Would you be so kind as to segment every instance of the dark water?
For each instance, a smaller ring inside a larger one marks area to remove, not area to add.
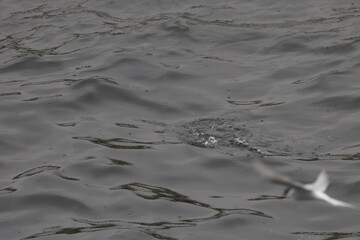
[[[3,0],[0,9],[0,221],[1,239],[297,239],[356,239],[360,237],[359,212],[332,207],[319,202],[299,202],[275,199],[284,189],[261,180],[253,171],[248,161],[253,154],[260,154],[271,167],[302,181],[312,181],[321,169],[327,169],[332,181],[328,194],[360,206],[360,141],[359,137],[360,77],[360,5],[355,1],[146,1],[23,1]]]

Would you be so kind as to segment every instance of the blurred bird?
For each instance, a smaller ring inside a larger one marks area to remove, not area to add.
[[[351,204],[344,202],[340,201],[329,196],[325,192],[329,184],[330,184],[328,176],[325,170],[322,170],[314,183],[306,184],[298,183],[283,175],[277,173],[272,170],[259,160],[254,158],[253,161],[253,165],[255,169],[261,176],[270,181],[277,184],[283,185],[287,187],[284,192],[283,196],[278,198],[287,198],[285,197],[290,196],[297,200],[320,200],[334,206],[350,208],[354,209],[358,209],[357,207]]]

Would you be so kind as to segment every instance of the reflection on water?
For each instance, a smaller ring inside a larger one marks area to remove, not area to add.
[[[298,235],[302,235],[308,237],[316,236],[321,237],[322,240],[336,240],[341,239],[356,238],[360,237],[360,232],[293,232],[292,234]]]
[[[188,197],[180,194],[169,189],[140,183],[130,183],[132,184],[128,184],[115,187],[111,188],[113,190],[120,189],[124,189],[129,190],[133,192],[138,196],[148,200],[163,199],[170,201],[179,202],[189,203],[190,204],[208,208],[209,206],[210,205],[206,204],[189,199]]]
[[[268,195],[260,195],[259,197],[247,199],[249,201],[255,201],[268,200],[275,199],[279,199],[280,196]]]
[[[14,192],[18,190],[17,189],[12,187],[8,187],[6,188],[0,189],[0,195],[9,194]]]
[[[70,238],[99,239],[118,239],[123,232],[130,239],[257,239],[322,238],[326,239],[359,238],[356,224],[359,218],[339,210],[340,217],[332,220],[333,212],[325,211],[316,205],[287,207],[288,202],[272,201],[274,189],[259,180],[248,164],[248,155],[255,153],[277,165],[286,173],[296,175],[300,169],[308,175],[323,168],[332,172],[334,195],[341,194],[354,203],[359,196],[359,166],[360,155],[359,132],[360,6],[356,1],[208,1],[171,1],[155,0],[109,1],[83,0],[65,1],[43,0],[23,1],[1,0],[0,16],[0,230],[2,239]],[[307,221],[317,217],[323,221],[314,223]]]
[[[48,236],[62,235],[64,234],[69,235],[81,233],[92,232],[115,230],[125,231],[126,230],[135,230],[149,235],[157,239],[177,239],[167,235],[159,234],[160,231],[165,230],[170,230],[176,228],[187,228],[196,226],[203,223],[209,223],[216,220],[224,218],[231,215],[251,215],[263,218],[272,218],[272,216],[256,210],[242,208],[232,209],[225,209],[213,207],[209,204],[190,199],[189,197],[166,188],[140,183],[131,183],[110,188],[110,190],[128,190],[134,193],[138,196],[146,200],[157,200],[161,199],[172,202],[181,203],[185,203],[210,210],[214,213],[209,217],[190,218],[186,219],[186,218],[175,221],[142,222],[121,220],[97,220],[97,221],[82,219],[72,219],[75,225],[79,224],[87,226],[69,227],[64,227],[56,226],[45,229],[40,233],[33,234],[21,239],[32,239]]]
[[[33,175],[38,174],[45,171],[48,171],[57,170],[61,168],[58,166],[42,166],[40,167],[36,167],[26,171],[12,178],[15,179],[13,180],[18,179],[24,177],[28,177]]]
[[[112,189],[110,190],[123,189],[129,190],[133,192],[138,196],[147,200],[153,200],[162,199],[174,202],[180,202],[189,204],[210,209],[216,212],[213,216],[208,218],[194,219],[187,220],[183,219],[182,221],[191,222],[203,221],[207,221],[211,219],[215,219],[226,216],[232,214],[246,214],[259,216],[261,217],[272,218],[272,217],[262,212],[248,209],[227,209],[215,208],[208,204],[190,199],[189,197],[178,193],[166,188],[139,183],[132,183],[130,184],[122,185],[110,188]]]
[[[121,231],[130,230],[135,230],[144,233],[157,239],[165,239],[172,240],[176,239],[169,236],[159,234],[155,231],[164,230],[173,228],[186,227],[193,225],[189,223],[171,223],[163,222],[147,223],[129,222],[117,220],[94,221],[83,219],[72,219],[75,225],[81,224],[86,226],[74,227],[64,227],[56,226],[45,229],[40,233],[34,234],[21,239],[34,239],[44,237],[55,237],[59,235],[70,235],[82,233],[90,233],[102,231],[117,230]]]
[[[120,149],[144,149],[151,148],[151,146],[143,145],[146,144],[155,144],[152,142],[145,142],[137,141],[129,139],[121,138],[104,139],[89,137],[73,137],[74,139],[81,140],[85,140],[93,143],[111,148]],[[131,145],[116,144],[119,143],[131,143]]]
[[[152,147],[148,145],[167,144],[177,144],[180,142],[176,142],[158,141],[138,141],[130,139],[124,138],[118,138],[104,139],[89,137],[73,137],[73,139],[81,140],[85,140],[93,143],[111,148],[118,149],[148,149]],[[116,144],[118,143],[124,143],[129,145],[120,144]]]
[[[108,158],[112,163],[116,165],[129,166],[134,165],[126,161],[118,159],[110,158],[108,156]]]

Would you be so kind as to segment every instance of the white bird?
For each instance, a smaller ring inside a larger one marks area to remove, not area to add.
[[[274,183],[286,186],[286,191],[285,189],[284,194],[281,198],[285,198],[288,196],[292,196],[296,200],[320,200],[328,203],[333,206],[345,207],[355,209],[359,209],[353,205],[333,198],[326,194],[325,192],[329,184],[330,184],[328,176],[325,170],[322,170],[318,176],[315,182],[310,184],[303,184],[296,182],[285,176],[275,172],[269,168],[258,159],[253,159],[253,165],[255,169],[261,176]]]

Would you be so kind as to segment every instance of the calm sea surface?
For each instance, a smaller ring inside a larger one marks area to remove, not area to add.
[[[360,239],[360,211],[336,208],[317,201],[300,202],[276,199],[285,189],[262,180],[252,169],[250,159],[256,155],[273,168],[299,181],[312,182],[322,169],[327,169],[332,182],[327,192],[332,196],[360,207],[360,4],[356,1],[279,1],[187,1],[143,0],[121,1],[41,1],[1,0],[0,16],[0,238],[8,240],[42,239],[149,239],[170,240],[195,239],[254,240],[283,239],[310,240]]]

